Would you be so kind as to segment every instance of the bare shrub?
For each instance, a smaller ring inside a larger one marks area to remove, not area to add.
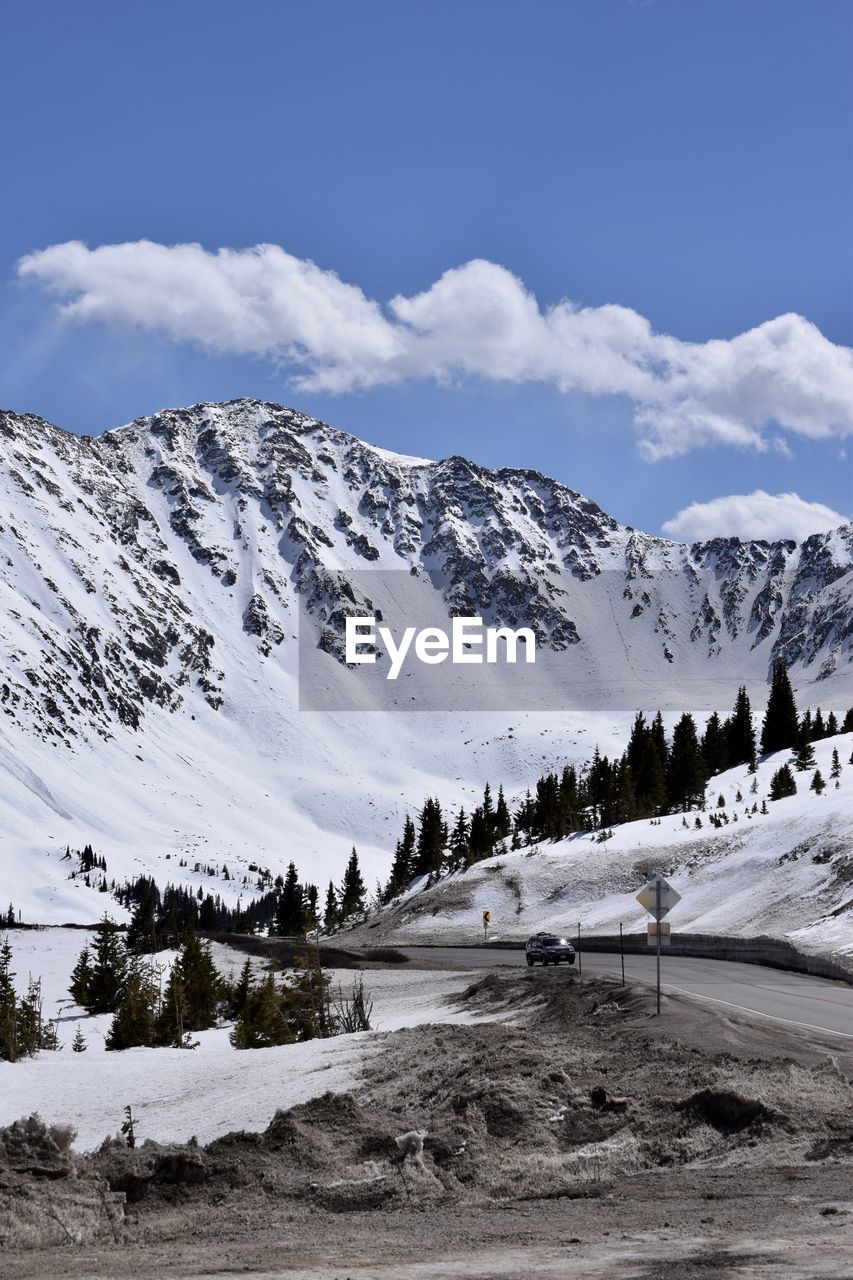
[[[338,1034],[366,1031],[372,1030],[373,999],[365,991],[363,977],[353,978],[351,993],[346,997],[340,987],[333,1005],[333,1020]]]

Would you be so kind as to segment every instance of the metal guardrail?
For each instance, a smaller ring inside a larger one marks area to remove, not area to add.
[[[759,965],[839,981],[853,986],[853,955],[836,954],[822,955],[802,951],[786,940],[763,936],[749,938],[721,935],[680,933],[672,935],[666,954],[694,958],[712,959]],[[581,951],[619,953],[620,935],[585,934],[581,932]],[[625,933],[620,941],[625,954],[653,954],[645,933]],[[525,946],[522,939],[500,939],[487,943],[489,949],[518,950]],[[484,943],[461,943],[456,939],[449,938],[429,945],[483,949]],[[571,941],[577,946],[574,934]]]

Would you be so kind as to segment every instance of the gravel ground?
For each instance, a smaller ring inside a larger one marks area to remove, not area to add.
[[[0,1240],[6,1243],[2,1273],[11,1280],[51,1276],[218,1276],[231,1272],[298,1280],[429,1280],[446,1276],[506,1280],[536,1277],[633,1280],[751,1277],[759,1278],[853,1277],[853,1061],[848,1043],[767,1025],[759,1030],[718,1008],[671,997],[655,1019],[651,993],[603,979],[579,980],[564,970],[493,972],[476,979],[457,1000],[461,1013],[486,1012],[495,1020],[402,1029],[377,1038],[354,1093],[329,1094],[279,1114],[263,1134],[235,1133],[203,1147],[145,1144],[131,1152],[114,1141],[89,1157],[64,1152],[61,1134],[0,1135]],[[423,1134],[423,1150],[401,1161],[396,1138],[413,1129]]]

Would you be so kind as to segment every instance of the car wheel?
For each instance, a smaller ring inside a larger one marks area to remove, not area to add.
[[[526,960],[528,967],[532,967],[534,963],[534,961],[532,957],[528,955],[526,958]]]

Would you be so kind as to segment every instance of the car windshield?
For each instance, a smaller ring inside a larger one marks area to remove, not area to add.
[[[541,939],[543,946],[556,946],[561,945],[561,940],[554,936],[546,936]]]

